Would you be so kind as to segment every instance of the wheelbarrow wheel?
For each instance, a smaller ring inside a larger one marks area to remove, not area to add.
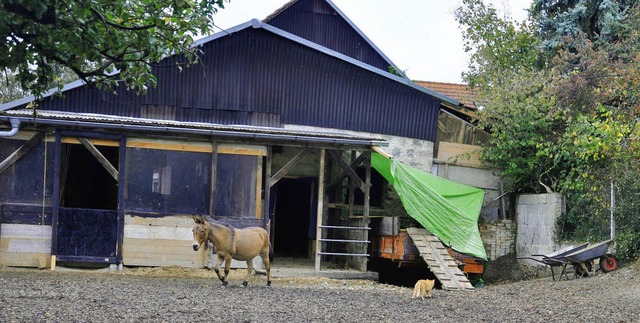
[[[601,257],[599,263],[601,270],[605,273],[607,273],[617,269],[618,265],[618,261],[616,257],[612,254],[605,254],[605,255]]]

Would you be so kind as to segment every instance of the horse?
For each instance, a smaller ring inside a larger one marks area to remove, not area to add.
[[[271,286],[270,264],[271,258],[269,237],[266,229],[259,227],[249,227],[241,229],[212,220],[208,222],[204,216],[194,216],[192,217],[196,224],[192,231],[194,239],[193,244],[193,250],[197,252],[205,241],[211,241],[214,247],[214,251],[217,255],[217,260],[213,269],[222,283],[223,288],[228,285],[227,279],[229,274],[231,259],[247,262],[247,273],[241,286],[247,287],[248,283],[248,278],[253,270],[253,259],[259,254],[266,268],[267,278],[267,287]],[[220,273],[219,268],[223,261],[225,262],[224,277]]]

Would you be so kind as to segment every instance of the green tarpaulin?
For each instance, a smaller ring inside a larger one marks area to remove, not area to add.
[[[408,214],[430,232],[439,238],[442,242],[458,252],[487,260],[486,252],[478,228],[478,219],[484,196],[484,190],[447,180],[373,152],[372,157],[372,167],[378,171],[394,188],[400,197],[404,207]]]

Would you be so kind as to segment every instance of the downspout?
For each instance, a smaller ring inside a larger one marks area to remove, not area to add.
[[[10,119],[10,124],[11,122],[12,129],[8,131],[0,131],[0,137],[11,137],[17,134],[19,127],[21,123],[19,119]]]

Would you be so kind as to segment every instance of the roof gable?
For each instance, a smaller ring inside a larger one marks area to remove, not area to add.
[[[401,71],[340,9],[330,0],[294,0],[289,2],[264,19],[263,22],[300,37],[385,71],[392,69],[396,71]]]

